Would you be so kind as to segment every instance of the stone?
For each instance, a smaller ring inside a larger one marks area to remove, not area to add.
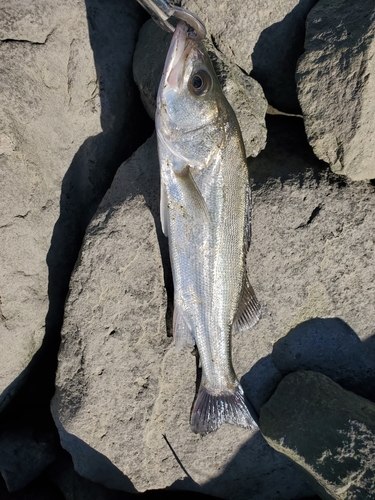
[[[258,0],[249,4],[240,0],[215,1],[209,2],[202,0],[182,0],[181,5],[200,17],[205,24],[208,32],[208,38],[212,40],[217,49],[246,73],[256,79],[262,86],[269,104],[281,111],[289,113],[301,113],[296,93],[295,76],[295,69],[298,58],[303,52],[303,44],[305,32],[305,20],[308,13],[318,0],[280,0],[276,2],[272,0],[262,1]]]
[[[296,462],[307,472],[319,495],[323,498],[340,500],[371,499],[375,497],[375,405],[369,401],[343,389],[323,374],[306,371],[299,371],[286,376],[281,382],[270,400],[262,407],[260,415],[260,426],[262,434],[270,445]]]
[[[244,74],[240,69],[221,54],[209,40],[204,40],[215,70],[223,89],[223,93],[235,111],[241,129],[247,156],[256,156],[265,147],[267,134],[265,123],[265,116],[267,109],[267,103],[260,85],[252,78]],[[150,117],[154,119],[156,106],[156,98],[159,84],[172,35],[163,30],[150,19],[141,29],[134,56],[133,67],[134,78],[140,91],[142,101]]]
[[[53,434],[47,435],[43,431],[38,433],[34,431],[33,427],[30,425],[22,428],[6,429],[0,431],[0,472],[5,482],[9,492],[14,492],[20,490],[29,484],[33,480],[38,477],[45,468],[55,460],[56,456],[56,445]]]
[[[132,56],[138,31],[143,21],[143,10],[137,5],[126,6],[119,0],[112,0],[103,7],[98,0],[41,2],[25,0],[3,0],[0,7],[1,115],[0,140],[0,262],[0,410],[6,406],[29,374],[30,363],[41,346],[47,330],[57,342],[69,277],[77,255],[83,232],[113,177],[115,169],[123,159],[131,154],[142,138],[136,116],[137,90],[132,80],[131,70]]]
[[[375,179],[375,159],[374,146],[375,124],[375,103],[374,98],[375,60],[374,56],[375,46],[375,7],[372,0],[367,0],[354,4],[349,0],[340,0],[336,2],[321,0],[309,13],[306,26],[305,52],[299,61],[296,74],[298,97],[303,112],[307,137],[317,156],[328,163],[333,171],[355,180]]]
[[[159,184],[156,140],[154,136],[119,168],[113,183],[87,231],[80,258],[72,278],[66,309],[55,394],[52,403],[52,411],[63,446],[72,456],[75,470],[84,477],[101,483],[108,487],[132,492],[169,487],[215,495],[221,498],[274,500],[277,491],[280,498],[287,500],[307,495],[311,492],[291,463],[270,449],[259,433],[253,434],[242,428],[224,425],[216,432],[203,438],[190,432],[189,418],[196,388],[196,360],[187,348],[177,352],[168,337],[165,321],[166,305],[160,256],[156,237],[160,227],[158,208]],[[243,335],[234,338],[234,359],[238,376],[243,375],[257,358],[253,350],[250,359],[238,351],[248,352],[247,342],[254,337]]]

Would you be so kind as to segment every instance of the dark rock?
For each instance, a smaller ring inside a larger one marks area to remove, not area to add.
[[[369,401],[343,389],[337,384],[324,375],[315,372],[301,371],[286,376],[280,383],[271,399],[262,407],[260,415],[260,426],[262,434],[270,445],[296,462],[308,473],[318,494],[324,498],[342,500],[375,499],[375,405]]]
[[[10,429],[0,432],[0,472],[4,479],[9,492],[17,491],[23,488],[40,475],[43,470],[56,459],[56,447],[53,434],[47,435],[43,432],[37,435],[34,428],[30,426],[29,427]]]

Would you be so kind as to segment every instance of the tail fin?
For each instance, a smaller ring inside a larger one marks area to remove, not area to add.
[[[205,434],[215,431],[225,422],[254,430],[258,430],[258,425],[250,413],[241,385],[239,384],[232,390],[228,390],[224,392],[211,392],[203,385],[200,386],[191,416],[191,428],[194,433]]]

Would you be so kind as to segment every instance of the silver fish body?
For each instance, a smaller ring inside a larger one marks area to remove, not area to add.
[[[187,26],[180,22],[176,28],[167,57],[157,99],[156,124],[161,175],[161,200],[160,209],[163,231],[168,236],[174,285],[174,308],[173,333],[177,346],[197,345],[202,367],[201,385],[191,415],[192,431],[202,434],[216,430],[224,421],[253,429],[258,427],[252,417],[241,386],[234,372],[231,359],[231,334],[233,329],[246,329],[256,323],[260,316],[260,307],[248,280],[246,270],[246,256],[250,242],[251,199],[245,153],[239,126],[233,111],[223,94],[207,53],[202,43],[189,38]]]

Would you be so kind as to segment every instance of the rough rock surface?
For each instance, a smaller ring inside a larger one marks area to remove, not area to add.
[[[189,416],[195,392],[196,364],[194,356],[187,349],[177,353],[166,334],[165,318],[166,304],[163,292],[161,262],[152,218],[143,200],[150,206],[158,226],[158,164],[155,138],[151,138],[128,162],[120,167],[111,188],[87,232],[80,260],[72,279],[70,296],[67,303],[57,381],[57,391],[51,407],[63,444],[72,456],[77,473],[111,487],[131,491],[171,486],[175,489],[189,489],[228,498],[274,499],[276,490],[286,500],[309,492],[300,475],[287,460],[273,451],[259,434],[251,435],[248,430],[225,425],[217,432],[202,438],[192,433],[189,424]],[[239,350],[247,351],[248,336],[239,336],[235,341],[235,362],[238,374],[243,375],[250,367],[249,360],[239,354]],[[104,457],[113,464],[113,477],[109,471],[98,477],[99,463],[104,468]],[[164,434],[189,475],[181,468],[162,435]]]
[[[250,399],[258,409],[272,393],[281,374],[301,368],[318,370],[346,382],[346,386],[356,390],[362,386],[368,396],[375,401],[375,364],[370,360],[375,348],[375,313],[372,306],[375,293],[373,222],[373,212],[375,208],[375,187],[369,183],[348,181],[331,173],[323,162],[318,162],[305,142],[302,120],[275,116],[268,118],[269,137],[266,149],[257,158],[249,160],[250,174],[253,180],[253,210],[252,241],[248,262],[252,283],[263,308],[262,319],[250,335],[249,347],[239,354],[252,366],[243,381]]]
[[[333,171],[345,175],[355,180],[370,179],[375,178],[375,103],[374,99],[375,79],[375,6],[373,0],[366,0],[354,3],[349,0],[341,0],[334,2],[327,0],[321,0],[308,15],[306,29],[305,52],[298,62],[297,73],[298,98],[303,112],[308,139],[318,157],[329,163]]]
[[[230,60],[256,79],[262,86],[269,103],[278,110],[290,113],[299,113],[300,109],[297,98],[295,80],[295,69],[298,58],[303,52],[303,44],[305,32],[305,20],[308,13],[318,0],[257,0],[250,3],[239,0],[215,0],[208,2],[204,0],[182,0],[181,5],[200,17],[205,23],[208,33],[217,48]]]
[[[25,378],[31,360],[41,345],[45,332],[46,314],[50,311],[47,326],[57,329],[56,308],[62,309],[69,275],[77,253],[77,241],[113,177],[112,159],[116,166],[134,150],[134,136],[136,129],[133,106],[137,101],[137,89],[131,82],[131,63],[137,32],[143,20],[142,8],[122,6],[120,1],[111,0],[105,9],[98,0],[59,0],[53,3],[24,0],[3,0],[0,7],[0,102],[1,116],[0,139],[0,262],[0,409],[4,407]],[[131,131],[126,137],[124,129],[126,120],[131,120]],[[108,51],[121,42],[121,51]],[[111,17],[117,1],[116,20]],[[111,40],[105,34],[111,25]],[[127,93],[122,92],[127,81]],[[123,146],[125,136],[127,144]]]
[[[323,374],[306,371],[301,371],[289,375],[282,380],[271,399],[262,407],[260,417],[261,431],[268,443],[278,451],[293,459],[311,475],[318,485],[317,492],[324,498],[342,500],[371,499],[375,498],[375,405],[369,401],[343,389]]]
[[[206,39],[205,43],[208,50],[217,75],[221,84],[225,95],[235,112],[241,128],[247,156],[256,156],[265,147],[267,132],[265,125],[265,116],[267,109],[267,103],[260,85],[254,79],[244,75],[238,67],[218,52],[210,41]],[[171,38],[171,34],[164,31],[150,19],[141,29],[134,56],[133,67],[134,78],[140,91],[141,98],[150,117],[154,119],[155,113],[157,92]]]

